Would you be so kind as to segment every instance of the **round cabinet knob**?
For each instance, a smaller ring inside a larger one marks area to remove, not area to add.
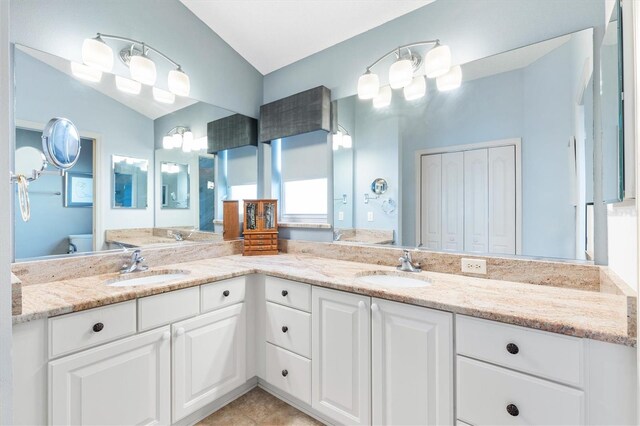
[[[372,313],[373,312],[377,312],[379,309],[378,305],[375,303],[374,302],[371,306]]]
[[[286,290],[282,290],[281,294],[282,294],[283,297],[286,297],[288,295],[288,291]]]
[[[507,411],[510,415],[515,417],[519,415],[519,410],[517,406],[513,404],[509,404],[506,408]]]
[[[223,293],[224,297],[228,297],[230,294],[229,290],[225,290]]]
[[[282,326],[282,332],[285,333],[288,331],[288,327],[286,326]]]
[[[97,333],[98,332],[102,331],[104,328],[104,324],[100,322],[94,324],[92,328],[93,331]]]
[[[509,353],[514,355],[519,353],[519,348],[516,344],[512,343],[508,343],[510,344],[507,344],[506,348]]]
[[[184,335],[185,331],[185,329],[181,327],[176,330],[176,334],[179,336]]]
[[[169,340],[171,335],[169,331],[165,331],[162,336],[162,339],[165,340]]]
[[[281,373],[283,377],[286,377],[288,375],[288,371],[285,369],[281,371],[283,372]]]
[[[361,301],[358,302],[359,309],[360,308],[365,308],[366,305],[365,302],[361,300]]]

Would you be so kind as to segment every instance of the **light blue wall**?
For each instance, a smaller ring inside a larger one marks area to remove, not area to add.
[[[217,35],[177,0],[12,0],[10,4],[11,41],[50,53],[71,60],[81,62],[81,46],[85,38],[94,37],[97,32],[120,35],[147,42],[181,64],[191,79],[191,97],[257,118],[262,99],[263,76]],[[155,55],[154,59],[158,67],[158,86],[165,88],[169,64]],[[117,73],[126,74],[126,69],[117,63]],[[112,46],[125,47],[114,42]]]
[[[30,194],[31,216],[29,222],[23,222],[20,215],[16,192],[14,217],[15,221],[15,259],[21,259],[67,253],[69,246],[68,236],[76,234],[92,234],[93,209],[84,207],[64,207],[64,177],[52,175],[44,175],[29,185]],[[83,139],[80,158],[70,171],[76,173],[93,173],[93,141]],[[16,148],[28,146],[42,149],[42,133],[38,131],[16,129]],[[48,170],[55,170],[54,166],[48,166]]]
[[[357,80],[367,66],[384,53],[402,44],[437,38],[451,47],[454,63],[463,63],[575,31],[601,24],[604,17],[604,0],[488,0],[482,1],[440,0],[283,68],[266,75],[264,81],[264,101],[269,102],[322,84],[332,90],[332,99],[338,99],[355,94]],[[379,70],[382,80],[386,80],[385,70],[389,65],[381,64]]]

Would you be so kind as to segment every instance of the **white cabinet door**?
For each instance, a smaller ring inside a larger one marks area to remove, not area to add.
[[[442,154],[436,154],[434,155],[425,155],[421,157],[421,202],[420,206],[421,242],[424,247],[432,249],[441,249],[441,196],[442,186],[441,182],[442,176]]]
[[[489,249],[490,253],[507,254],[516,254],[516,182],[515,159],[515,146],[505,146],[489,149],[488,153],[489,211]]]
[[[190,319],[172,325],[173,341],[172,353],[173,357],[173,422],[181,419],[246,382],[246,327],[244,302]]]
[[[339,424],[361,425],[370,423],[370,364],[370,298],[349,293],[313,287],[312,294],[312,407]]]
[[[442,154],[442,206],[441,220],[442,228],[441,232],[442,246],[442,250],[449,251],[462,251],[464,248],[464,159],[463,152],[454,152]]]
[[[454,423],[453,406],[453,337],[452,327],[453,317],[451,313],[403,304],[374,298],[372,302],[372,400],[374,425],[450,425]]]
[[[54,424],[97,425],[131,425],[170,424],[170,334],[168,326],[153,331],[127,338],[53,361],[49,363],[49,392],[50,402],[49,423]]]
[[[488,253],[488,184],[487,149],[479,149],[464,152],[464,224],[465,234],[464,251],[471,252]]]

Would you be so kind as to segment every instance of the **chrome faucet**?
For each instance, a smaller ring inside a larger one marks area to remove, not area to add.
[[[124,274],[125,273],[131,273],[137,271],[144,271],[148,269],[148,265],[142,265],[145,259],[141,255],[141,250],[137,249],[133,251],[129,262],[124,264],[120,272]]]
[[[183,241],[184,239],[182,233],[174,231],[173,234],[174,239],[177,241]]]
[[[418,263],[414,264],[409,250],[403,250],[403,256],[399,258],[400,265],[396,266],[398,270],[408,272],[421,272],[421,268]]]

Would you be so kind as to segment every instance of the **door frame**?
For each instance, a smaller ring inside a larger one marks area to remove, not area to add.
[[[422,186],[422,173],[421,160],[423,156],[430,155],[469,151],[473,150],[511,146],[515,146],[515,166],[516,180],[515,184],[516,194],[516,255],[521,255],[522,251],[522,158],[522,138],[510,138],[469,144],[453,145],[449,146],[416,150],[414,155],[415,161],[415,189],[416,209],[415,230],[416,246],[421,245],[422,225]]]
[[[88,139],[93,141],[93,190],[94,197],[92,230],[93,238],[93,252],[100,251],[104,243],[104,234],[102,224],[102,194],[100,173],[101,169],[101,160],[102,136],[98,133],[78,129],[80,137],[84,139]],[[14,133],[17,128],[28,130],[42,132],[45,127],[45,123],[16,119],[14,125]],[[15,242],[12,240],[12,258],[15,262]]]

